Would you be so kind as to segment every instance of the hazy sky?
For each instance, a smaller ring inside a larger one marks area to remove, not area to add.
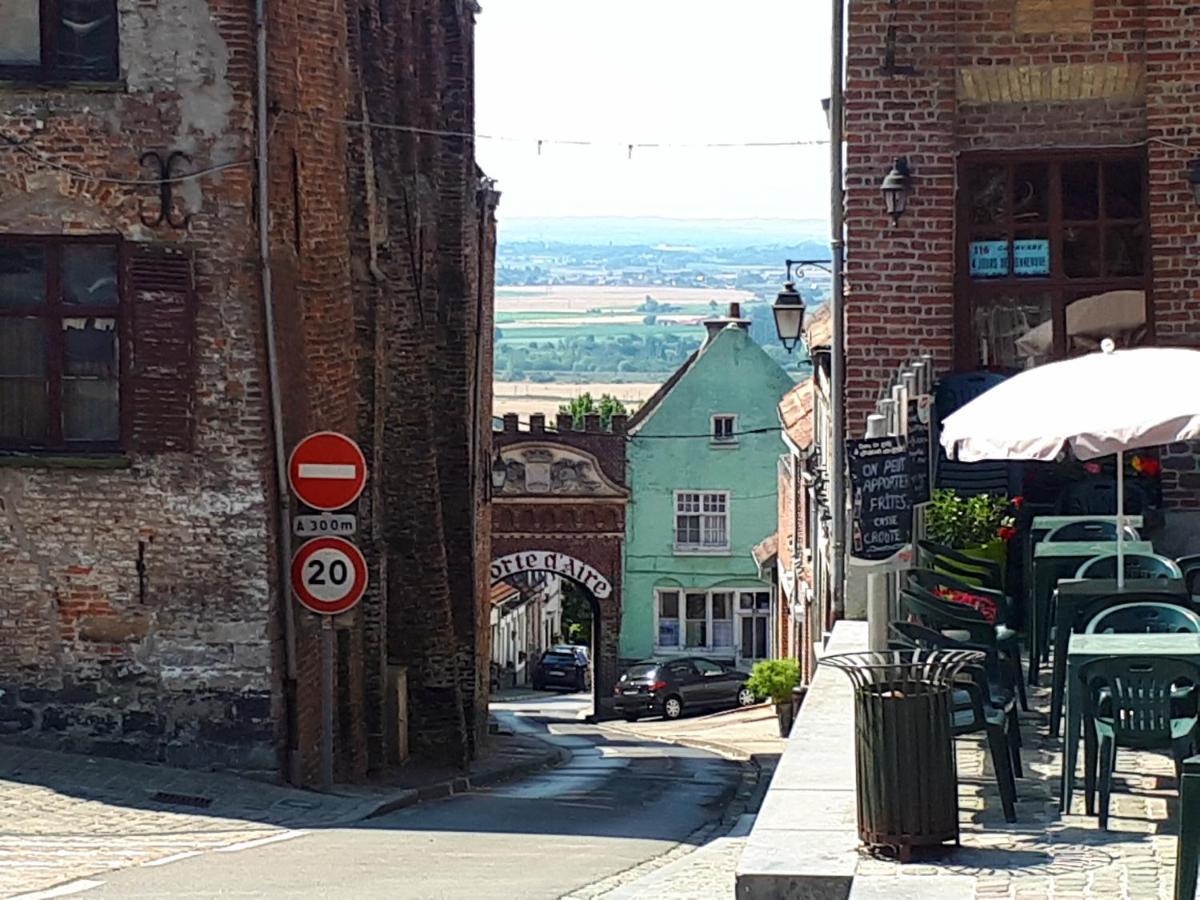
[[[828,4],[813,0],[484,0],[477,31],[477,127],[480,134],[522,138],[518,141],[481,140],[480,165],[500,183],[502,216],[621,216],[826,218],[828,201],[827,146],[756,149],[635,149],[630,160],[625,145],[632,142],[686,143],[807,140],[828,138],[819,99],[828,95]],[[602,141],[603,146],[567,147],[547,143],[553,139]],[[537,139],[547,140],[538,156]]]

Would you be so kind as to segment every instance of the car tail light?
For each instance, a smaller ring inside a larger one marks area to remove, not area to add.
[[[653,683],[650,687],[651,691],[656,691],[665,689],[668,685],[666,681],[659,680]]]
[[[613,695],[619,695],[621,692],[621,686],[619,683],[613,687]]]

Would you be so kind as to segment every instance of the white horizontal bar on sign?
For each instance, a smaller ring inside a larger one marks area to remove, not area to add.
[[[357,467],[351,464],[334,464],[302,463],[299,467],[299,477],[303,478],[322,479],[352,480],[358,477]]]

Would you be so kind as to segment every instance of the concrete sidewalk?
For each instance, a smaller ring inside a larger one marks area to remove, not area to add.
[[[0,745],[0,894],[7,898],[132,865],[154,865],[206,851],[236,848],[258,842],[282,840],[304,831],[346,825],[422,801],[444,797],[526,774],[563,761],[564,751],[529,735],[497,735],[469,773],[435,767],[401,767],[371,785],[339,786],[329,793],[318,793],[222,773],[205,772]]]
[[[710,751],[731,759],[742,761],[757,760],[770,762],[782,754],[786,742],[779,737],[777,719],[773,704],[765,704],[699,717],[674,720],[645,720],[633,723],[621,722],[604,722],[603,726],[606,730],[642,739],[657,740]]]

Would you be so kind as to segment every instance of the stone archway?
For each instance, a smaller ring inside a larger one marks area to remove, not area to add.
[[[625,512],[629,499],[626,479],[624,418],[614,417],[612,431],[600,431],[598,420],[589,422],[585,430],[574,430],[569,416],[560,416],[555,429],[546,429],[543,416],[532,416],[528,429],[520,429],[515,416],[506,416],[504,430],[492,433],[494,445],[507,470],[506,486],[493,497],[492,524],[492,582],[523,571],[546,571],[566,577],[585,588],[592,598],[595,628],[593,689],[596,699],[610,696],[619,674],[618,646],[620,633]],[[602,705],[597,701],[594,712],[601,717]]]

